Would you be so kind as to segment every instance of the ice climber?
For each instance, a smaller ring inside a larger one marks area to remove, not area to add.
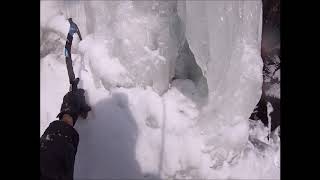
[[[73,180],[74,166],[75,158],[79,141],[79,136],[78,132],[74,128],[74,126],[77,121],[79,115],[82,117],[86,118],[87,114],[91,109],[86,103],[84,93],[86,92],[82,89],[76,88],[69,92],[64,96],[60,111],[57,117],[60,120],[53,121],[48,127],[43,134],[40,139],[40,179],[45,180]],[[65,48],[67,64],[68,62],[72,63],[71,58],[71,48],[73,36],[74,33],[77,33],[81,41],[82,38],[78,28],[76,24],[69,18],[70,27]]]

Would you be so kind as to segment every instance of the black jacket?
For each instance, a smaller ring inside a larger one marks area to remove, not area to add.
[[[75,157],[79,141],[79,136],[76,130],[72,126],[62,121],[59,120],[52,122],[41,137],[40,140],[40,180],[72,180],[73,178],[74,167]]]

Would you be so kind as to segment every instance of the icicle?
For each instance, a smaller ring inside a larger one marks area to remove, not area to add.
[[[271,132],[271,118],[270,114],[273,112],[273,108],[270,102],[267,102],[267,106],[268,118],[268,140],[270,144]]]

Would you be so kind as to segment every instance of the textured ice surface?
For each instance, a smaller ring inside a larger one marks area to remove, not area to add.
[[[207,107],[202,110],[200,121],[200,127],[208,134],[207,145],[213,145],[221,148],[227,151],[242,148],[247,141],[248,135],[248,119],[259,99],[261,95],[262,75],[262,68],[263,64],[260,55],[260,49],[262,17],[262,5],[261,1],[178,1],[178,11],[181,18],[185,25],[186,33],[186,37],[197,62],[207,79],[209,94],[209,99]]]
[[[80,86],[86,90],[86,99],[93,109],[88,116],[88,120],[79,120],[75,127],[80,135],[80,140],[75,165],[75,179],[146,178],[178,178],[182,179],[189,178],[199,179],[244,178],[260,179],[265,178],[279,178],[280,139],[275,132],[272,136],[272,141],[267,140],[268,130],[262,123],[250,122],[248,119],[261,94],[262,76],[262,61],[260,57],[261,17],[261,1],[72,1],[41,1],[41,115],[41,134],[58,113],[64,95],[69,89],[67,73],[63,51],[68,26],[67,17],[72,17],[79,27],[83,37],[83,42],[75,35],[72,52],[75,75],[81,79]],[[186,39],[195,59],[182,61],[189,56],[181,54],[176,63],[179,48],[185,44],[184,29],[186,30]],[[207,83],[209,97],[203,96],[206,92],[200,82]],[[178,79],[169,82],[174,75],[179,75]],[[181,64],[187,68],[174,67]],[[192,68],[196,62],[197,69]]]
[[[71,16],[80,28],[83,37],[90,35],[92,41],[105,41],[98,48],[107,50],[103,53],[110,57],[109,59],[116,59],[127,71],[134,85],[151,86],[161,95],[168,89],[170,80],[174,75],[174,69],[176,57],[182,34],[177,31],[178,27],[178,17],[177,12],[173,10],[176,5],[175,1],[161,1],[157,2],[151,1],[41,1],[41,27],[59,32],[64,37],[67,31],[68,23],[65,19]],[[77,50],[78,43],[74,43],[73,49]],[[118,85],[112,82],[108,82],[109,86]],[[126,87],[133,85],[130,83],[125,85]]]

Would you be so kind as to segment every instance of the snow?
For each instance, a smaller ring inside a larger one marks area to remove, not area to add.
[[[120,62],[118,58],[109,56],[108,48],[106,48],[105,43],[100,40],[95,40],[89,36],[80,43],[79,49],[85,58],[84,61],[90,62],[90,66],[92,70],[96,75],[96,80],[100,80],[106,90],[114,87],[128,87],[134,85],[126,69]],[[104,70],[108,69],[108,71]]]
[[[178,53],[178,47],[184,43],[184,38],[179,35],[184,28],[177,25],[177,15],[174,9],[176,1],[41,1],[41,58],[40,62],[41,84],[41,117],[40,136],[59,112],[63,97],[69,88],[68,79],[63,51],[68,25],[65,17],[71,16],[78,25],[84,39],[80,43],[76,34],[73,42],[72,55],[75,75],[80,78],[79,87],[86,89],[86,101],[92,108],[87,120],[78,119],[75,129],[81,134],[75,165],[75,179],[144,178],[148,179],[189,178],[215,179],[236,178],[260,179],[265,178],[280,179],[280,139],[276,132],[272,135],[272,141],[267,141],[268,129],[261,123],[247,120],[261,96],[262,74],[262,61],[259,53],[261,30],[261,3],[253,1],[177,1],[178,14],[186,27],[186,38],[195,57],[184,65],[190,69],[191,75],[185,75],[183,70],[175,67]],[[176,79],[170,82],[176,68],[181,71],[181,77],[190,79]],[[203,94],[204,83],[208,83],[208,96]],[[196,63],[201,68],[192,70]]]

